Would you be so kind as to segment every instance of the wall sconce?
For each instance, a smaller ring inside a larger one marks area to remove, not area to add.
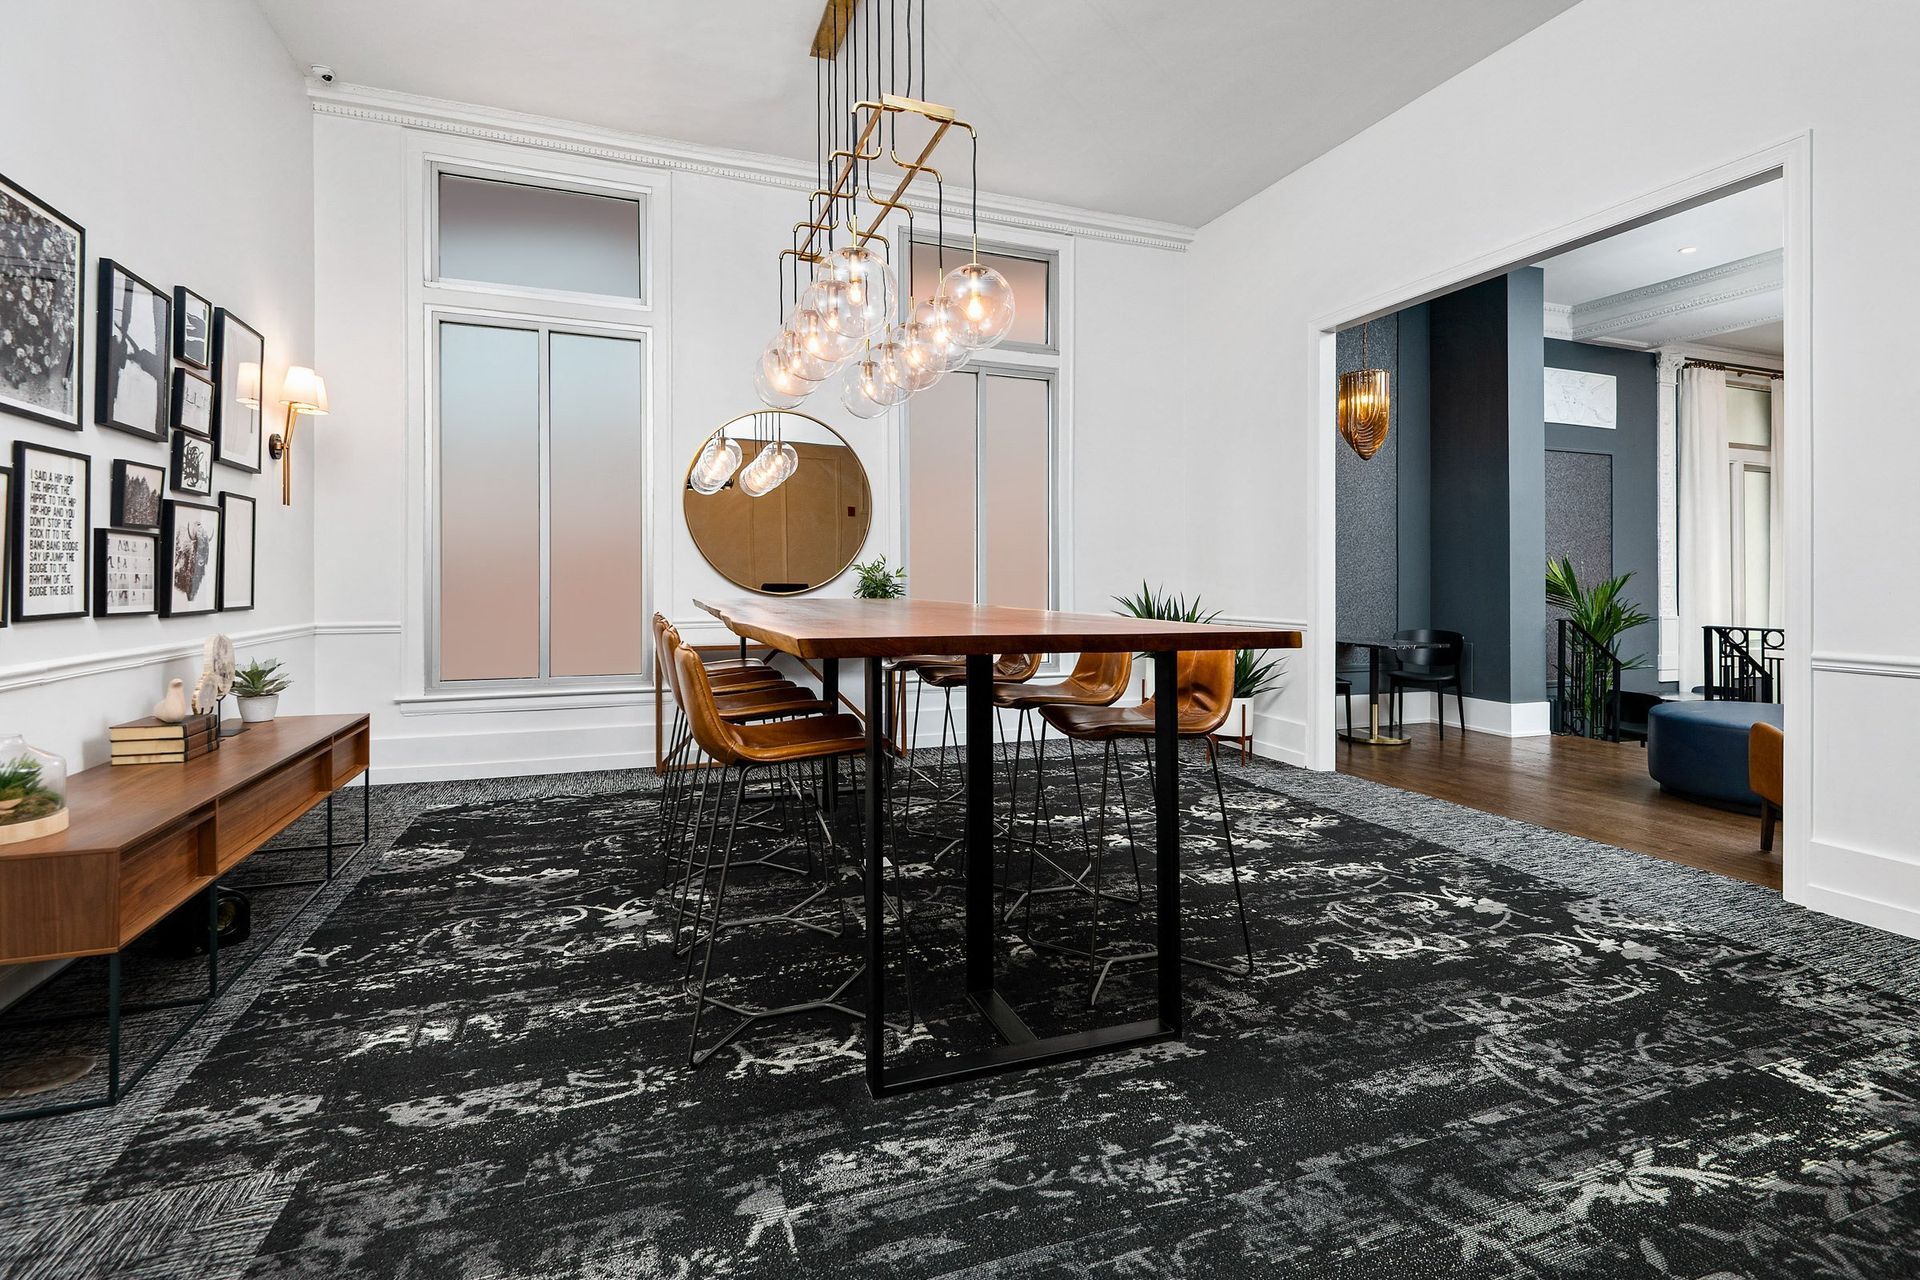
[[[280,462],[282,475],[282,505],[291,505],[292,448],[298,419],[301,415],[324,416],[330,411],[325,381],[310,368],[295,366],[289,368],[283,386],[286,415],[284,431],[271,436],[268,442],[269,455]]]

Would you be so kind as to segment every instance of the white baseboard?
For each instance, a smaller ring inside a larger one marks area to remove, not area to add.
[[[1800,905],[1905,936],[1920,937],[1920,864],[1910,856],[1880,852],[1817,838],[1810,843],[1807,862],[1812,870],[1801,896],[1790,898]]]
[[[1510,738],[1548,736],[1551,732],[1551,704],[1545,701],[1513,704],[1467,697],[1465,701],[1466,727],[1471,730]],[[1431,724],[1437,722],[1436,700],[1440,695],[1425,691],[1410,691],[1402,694],[1402,719],[1404,724]],[[1366,721],[1366,698],[1356,693],[1353,708],[1356,729],[1364,728]],[[1452,694],[1445,696],[1446,724],[1452,728],[1459,723],[1458,706]],[[1333,702],[1336,728],[1342,732],[1346,728],[1344,700],[1336,695]],[[1382,705],[1383,725],[1387,705],[1383,694]]]

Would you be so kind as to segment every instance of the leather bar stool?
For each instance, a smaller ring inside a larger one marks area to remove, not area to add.
[[[956,775],[961,758],[958,728],[952,715],[952,693],[966,684],[965,659],[954,660],[929,659],[915,664],[921,688],[933,687],[943,694],[941,737],[937,755],[934,785],[937,789],[933,806],[938,807],[958,800],[961,794],[957,785],[947,788],[947,752],[950,738],[954,746]],[[1036,674],[1045,655],[1015,653],[996,655],[992,674],[995,685],[1024,683]],[[919,713],[917,693],[916,706],[911,734],[917,742]],[[909,791],[902,801],[911,817],[912,799]],[[909,770],[909,789],[913,783]]]
[[[821,997],[778,1006],[749,1005],[710,995],[715,948],[722,932],[775,924],[793,925],[837,938],[845,934],[845,903],[837,888],[838,857],[828,828],[827,880],[800,901],[782,910],[729,919],[726,915],[728,882],[735,865],[741,801],[751,775],[800,763],[840,759],[857,762],[865,752],[865,727],[850,715],[825,715],[765,724],[734,724],[722,718],[707,674],[693,652],[683,647],[673,657],[692,736],[700,748],[722,770],[719,790],[728,809],[723,837],[718,820],[711,838],[701,844],[699,867],[687,879],[698,884],[698,899],[693,903],[689,949],[700,947],[699,976],[691,993],[694,1004],[688,1063],[696,1069],[747,1028],[765,1019],[817,1011],[833,1011],[858,1019],[862,1012],[842,1001],[845,991],[862,977],[865,965],[859,965]],[[700,1045],[701,1024],[709,1008],[735,1014],[740,1020],[704,1050]],[[825,895],[832,898],[834,922],[829,925],[804,914]],[[685,917],[684,902],[675,920],[676,933]]]
[[[1157,950],[1102,956],[1099,937],[1099,910],[1102,899],[1102,868],[1106,839],[1106,786],[1108,762],[1118,763],[1118,744],[1130,740],[1141,741],[1152,773],[1151,748],[1155,733],[1156,700],[1165,691],[1156,691],[1155,697],[1131,707],[1048,706],[1041,713],[1048,723],[1071,739],[1103,744],[1103,765],[1098,841],[1090,842],[1093,920],[1086,950],[1050,947],[1087,957],[1093,981],[1088,1002],[1095,1003],[1113,964],[1155,959]],[[1206,739],[1226,721],[1231,707],[1235,655],[1229,650],[1180,652],[1177,660],[1176,715],[1181,739]],[[1238,977],[1250,976],[1254,960],[1241,877],[1215,751],[1209,742],[1208,756],[1226,845],[1244,951],[1244,962],[1232,965],[1184,954],[1186,962]],[[1131,818],[1122,781],[1121,799],[1131,838]],[[1160,768],[1177,768],[1177,761],[1161,761]]]

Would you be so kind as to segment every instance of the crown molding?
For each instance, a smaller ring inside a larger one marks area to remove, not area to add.
[[[804,160],[711,146],[367,86],[334,84],[309,86],[311,109],[317,114],[540,149],[565,154],[754,183],[807,193],[817,185],[813,166]],[[1197,234],[1197,227],[983,192],[979,194],[980,219],[997,225],[1052,232],[1183,253]],[[932,205],[914,196],[906,202],[917,212],[931,212]],[[971,192],[957,186],[949,192],[949,200],[969,201]]]
[[[1724,313],[1700,329],[1676,333],[1669,341],[1686,341],[1782,318],[1783,313],[1784,251],[1776,250],[1574,305],[1571,314],[1571,330],[1576,340],[1592,341],[1659,322],[1681,321],[1690,313],[1743,301],[1751,303],[1732,316]]]
[[[1573,340],[1572,319],[1572,306],[1568,304],[1559,304],[1548,302],[1543,305],[1543,336],[1549,339],[1566,340]]]

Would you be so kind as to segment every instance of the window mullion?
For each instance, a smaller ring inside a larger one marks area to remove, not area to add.
[[[539,463],[537,482],[540,517],[540,550],[539,603],[540,625],[539,678],[544,681],[552,678],[551,659],[551,443],[551,348],[552,328],[542,325],[539,329],[538,459]]]

